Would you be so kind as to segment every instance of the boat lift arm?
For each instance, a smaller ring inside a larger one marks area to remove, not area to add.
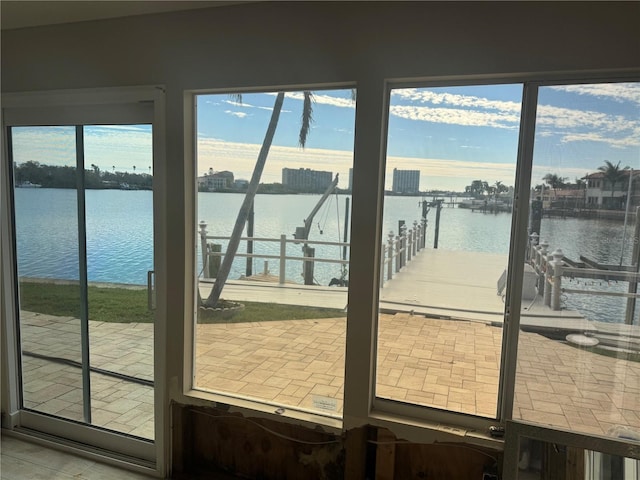
[[[294,234],[294,238],[298,240],[307,240],[310,232],[314,216],[315,216],[327,199],[333,192],[336,188],[338,183],[338,174],[336,174],[335,178],[326,190],[323,195],[312,210],[309,215],[304,221],[304,227],[296,227],[296,231]]]

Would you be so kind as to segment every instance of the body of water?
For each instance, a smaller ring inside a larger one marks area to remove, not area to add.
[[[86,190],[87,262],[89,281],[146,285],[147,270],[153,270],[153,222],[152,191]],[[77,280],[79,270],[77,220],[77,198],[75,190],[55,189],[15,189],[19,276],[28,277]],[[540,235],[550,243],[550,249],[561,248],[567,257],[577,261],[582,254],[600,263],[619,264],[621,256],[623,225],[619,222],[603,220],[543,218]],[[439,249],[508,254],[511,223],[511,214],[484,214],[465,209],[444,207],[440,215]],[[255,218],[254,237],[278,238],[283,234],[292,240],[296,227],[304,226],[304,221],[319,200],[320,195],[257,195],[255,202]],[[198,222],[206,221],[208,235],[229,236],[243,198],[240,194],[198,193]],[[311,241],[341,242],[344,238],[345,196],[331,196],[315,217],[309,235]],[[580,310],[586,317],[612,321],[622,317],[627,300],[619,298],[574,295],[563,298],[565,307]],[[403,220],[410,226],[421,218],[420,197],[389,197],[385,198],[383,233],[385,240],[389,231],[398,232],[398,220]],[[314,269],[317,283],[327,285],[332,278],[341,276],[341,267],[335,264],[317,262]],[[338,246],[314,245],[317,258],[342,258],[342,248]],[[302,283],[302,261],[289,261],[285,275],[288,280]],[[253,252],[279,256],[280,243],[255,242]],[[627,227],[626,247],[622,253],[622,264],[631,264],[633,224]],[[238,278],[245,273],[246,258],[237,258],[229,278]],[[435,213],[432,209],[428,218],[427,248],[433,248]],[[601,282],[575,282],[570,288],[600,289],[605,287]],[[302,257],[301,244],[289,243],[286,255]],[[253,271],[260,274],[264,267],[264,259],[253,259]],[[269,261],[269,272],[278,276],[279,262],[273,259]],[[202,269],[199,234],[196,238],[198,272]],[[627,283],[605,286],[626,292]],[[222,245],[222,251],[226,249],[226,241],[209,240]],[[246,252],[246,244],[242,242],[238,252]]]

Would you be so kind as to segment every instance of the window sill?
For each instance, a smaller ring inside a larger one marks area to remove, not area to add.
[[[192,400],[194,404],[214,407],[232,412],[239,412],[246,416],[255,416],[277,420],[287,423],[292,423],[316,430],[318,426],[323,427],[326,432],[338,435],[342,433],[343,422],[341,418],[301,409],[296,409],[282,405],[264,403],[251,399],[192,389],[184,392],[184,396]]]

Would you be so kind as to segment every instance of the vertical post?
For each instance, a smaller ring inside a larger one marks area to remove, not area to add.
[[[314,260],[308,260],[304,262],[303,266],[304,284],[307,285],[314,285]],[[311,248],[306,245],[303,248],[303,256],[309,258],[313,259],[315,255],[315,248]]]
[[[217,278],[221,263],[221,244],[210,243],[212,244],[207,244],[207,261],[206,278]]]
[[[633,269],[636,273],[640,272],[640,207],[636,207],[635,216],[635,227],[633,239],[633,247],[631,263],[634,268]],[[625,323],[629,325],[633,324],[635,314],[637,299],[635,298],[628,298],[627,302],[625,319]],[[638,282],[629,282],[628,293],[637,293]],[[629,197],[627,201],[631,201]]]
[[[390,231],[388,235],[387,250],[387,280],[391,280],[393,275],[393,248],[394,236],[393,231]]]
[[[539,277],[538,278],[538,294],[542,296],[544,295],[546,286],[545,281],[545,272],[543,266],[543,262],[545,261],[548,250],[549,243],[544,239],[540,244],[540,248],[536,260],[537,269]]]
[[[247,253],[248,255],[246,259],[246,277],[250,277],[252,274],[252,269],[253,257],[249,254],[253,254],[253,240],[252,240],[254,233],[254,201],[252,201],[250,207],[247,219]]]
[[[438,247],[439,232],[440,216],[442,206],[441,201],[436,201],[436,220],[434,236],[434,249],[437,249]]]
[[[551,288],[549,284],[551,279],[552,272],[551,259],[551,254],[548,254],[545,258],[544,263],[546,267],[544,275],[545,275],[544,286],[544,294],[543,296],[545,305],[551,307]]]
[[[386,245],[382,243],[381,248],[380,271],[379,280],[380,284],[380,288],[384,288],[385,278],[385,265],[386,249]]]
[[[395,261],[396,259],[395,266],[395,271],[397,274],[400,270],[401,266],[401,238],[398,234],[395,237]]]
[[[422,248],[426,248],[426,237],[427,221],[426,217],[422,219]]]
[[[419,235],[418,222],[414,220],[413,225],[413,230],[412,228],[413,234],[413,255],[414,257],[419,249],[418,243],[419,245]]]
[[[264,263],[263,271],[263,275],[266,277],[268,274],[269,276],[268,260],[265,260]]]
[[[529,260],[533,257],[535,256],[535,248],[538,244],[538,242],[539,236],[537,232],[534,232],[530,234],[529,239],[529,246],[527,258]]]
[[[346,196],[345,201],[345,220],[344,224],[343,243],[344,243],[343,248],[342,260],[346,260],[347,256],[347,246],[346,244],[348,240],[349,220],[349,211],[350,198]]]
[[[413,252],[413,241],[412,243],[413,235],[413,230],[409,229],[411,230],[406,231],[405,237],[406,239],[406,255],[407,263],[411,261],[412,256]]]
[[[400,256],[401,264],[400,268],[404,267],[406,264],[406,255],[407,251],[406,246],[407,245],[406,238],[406,227],[403,223],[400,233]]]
[[[91,396],[90,363],[89,324],[87,257],[86,224],[85,179],[84,162],[85,158],[84,137],[84,127],[79,124],[76,128],[76,177],[78,228],[78,249],[80,300],[80,323],[82,371],[83,405],[84,421],[91,424]]]
[[[562,265],[563,253],[561,249],[556,249],[553,253],[553,280],[551,296],[552,296],[552,309],[556,311],[561,309],[560,306],[561,284],[562,272]]]
[[[207,233],[208,233],[206,229],[207,225],[205,221],[201,221],[199,225],[200,230],[201,244],[202,259],[203,269],[203,278],[209,278],[208,257],[208,253],[206,237]]]
[[[279,284],[284,285],[285,281],[286,259],[286,235],[282,234],[280,238],[280,255],[279,278]]]

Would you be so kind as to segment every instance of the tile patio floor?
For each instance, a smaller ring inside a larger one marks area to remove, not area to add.
[[[341,416],[343,389],[345,318],[329,319],[197,325],[196,378],[198,387]],[[434,319],[406,314],[380,316],[377,394],[382,397],[490,417],[495,414],[498,383],[502,329],[485,323]],[[514,417],[586,433],[606,434],[616,425],[640,430],[640,364],[587,352],[534,333],[521,332],[520,339]],[[105,427],[149,438],[153,435],[152,388],[92,373],[94,422]],[[95,324],[91,322],[91,360],[93,366],[151,379],[152,337],[150,324]],[[73,418],[80,415],[79,368],[25,356],[25,387],[29,407]],[[23,313],[25,349],[56,356],[79,356],[70,352],[80,337],[73,320]]]
[[[82,373],[76,364],[81,362],[79,320],[69,317],[57,317],[21,311],[21,331],[23,352],[31,352],[40,356],[55,357],[60,360],[54,361],[23,354],[22,360],[23,366],[24,401],[25,407],[83,422],[82,387]],[[92,424],[150,439],[154,436],[154,400],[152,387],[92,371],[90,376],[92,417]],[[122,324],[98,322],[90,322],[89,332],[90,342],[90,362],[92,367],[147,380],[153,380],[153,341],[152,324]],[[64,363],[64,359],[75,364]]]

